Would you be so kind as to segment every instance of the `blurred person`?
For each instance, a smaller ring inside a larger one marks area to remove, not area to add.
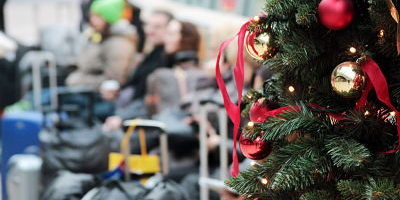
[[[194,94],[197,88],[197,84],[201,78],[207,76],[199,66],[199,56],[201,37],[196,26],[190,23],[176,20],[172,20],[168,25],[164,38],[165,50],[168,58],[167,66],[156,70],[147,79],[148,88],[146,93],[145,102],[151,118],[162,122],[168,125],[165,130],[168,135],[170,146],[170,172],[167,177],[175,181],[179,181],[188,174],[195,173],[198,171],[198,154],[199,142],[197,137],[195,128],[190,124],[186,122],[186,118],[191,115],[192,108],[198,103],[198,98]]]
[[[173,18],[172,14],[166,11],[158,10],[153,12],[151,16],[148,18],[144,28],[146,35],[146,41],[150,47],[152,45],[152,50],[146,56],[143,60],[137,67],[125,86],[126,87],[131,87],[134,91],[133,99],[142,99],[146,92],[146,83],[147,77],[157,69],[161,67],[165,67],[167,65],[167,61],[166,56],[164,50],[164,40],[166,29],[168,24]]]
[[[143,25],[143,23],[140,17],[141,15],[141,10],[140,8],[136,6],[131,4],[129,1],[125,0],[126,2],[126,6],[123,12],[123,18],[127,20],[136,28],[138,36],[137,49],[138,52],[142,52],[144,48],[145,40],[145,35]],[[80,24],[80,31],[84,30],[89,21],[90,7],[93,1],[94,0],[81,0],[81,5],[80,3],[81,10],[81,14],[82,16]]]
[[[197,29],[193,24],[176,20],[174,20],[169,23],[164,39],[165,45],[165,51],[168,56],[168,65],[173,67],[171,68],[166,67],[156,70],[148,79],[148,90],[145,101],[152,112],[151,115],[160,113],[164,110],[168,108],[170,109],[179,107],[182,102],[186,101],[187,98],[191,98],[191,94],[195,91],[198,85],[197,84],[202,77],[205,77],[205,73],[199,66],[199,61],[198,56],[201,40],[200,35]]]
[[[90,7],[90,11],[89,20],[91,27],[94,31],[90,36],[90,42],[84,47],[77,64],[78,69],[68,76],[66,80],[67,86],[81,86],[96,89],[98,89],[102,82],[108,80],[117,80],[121,85],[126,83],[128,77],[127,76],[131,71],[133,60],[136,53],[136,29],[127,21],[122,19],[125,2],[124,0],[95,0]]]
[[[123,119],[128,119],[147,116],[147,110],[144,104],[144,97],[146,93],[147,85],[147,79],[149,75],[159,68],[167,65],[166,57],[164,49],[164,37],[168,23],[173,19],[173,15],[167,11],[159,10],[155,10],[147,19],[144,28],[146,36],[146,41],[147,45],[152,46],[152,50],[147,54],[145,56],[142,62],[137,66],[135,70],[129,78],[126,84],[122,86],[118,99],[116,100],[117,106],[116,115],[108,118],[103,127],[107,130],[111,130],[120,129]]]
[[[138,47],[138,52],[143,53],[146,38],[145,35],[144,26],[143,22],[140,17],[141,15],[141,9],[135,5],[129,4],[126,8],[124,12],[124,18],[130,21],[131,24],[136,27],[138,35],[139,41],[138,39],[137,49]]]

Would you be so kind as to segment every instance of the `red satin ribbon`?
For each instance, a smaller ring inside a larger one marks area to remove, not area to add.
[[[399,143],[395,150],[390,150],[385,154],[398,152],[400,149],[400,113],[392,104],[390,98],[387,81],[385,77],[377,63],[373,60],[371,58],[367,57],[365,61],[360,64],[362,70],[367,76],[369,80],[367,84],[368,84],[360,99],[357,103],[356,108],[365,107],[368,95],[371,90],[374,89],[376,93],[377,98],[383,103],[390,109],[394,111],[396,114],[397,129],[398,139]]]
[[[256,36],[256,33],[254,32],[252,33],[250,33],[247,37],[247,44],[249,45],[256,55],[258,55],[258,51],[256,49],[254,45],[254,40]]]
[[[288,107],[284,107],[272,110],[267,112],[267,114],[265,114],[269,117],[267,118],[272,117],[276,117],[279,115],[289,111],[300,111],[301,109],[301,107],[299,106],[286,106]],[[328,113],[329,116],[336,120],[341,121],[339,120],[344,120],[346,117],[342,114]],[[310,106],[314,108],[321,109],[327,109],[324,107],[320,106],[316,104],[311,103]]]
[[[234,125],[233,140],[233,165],[231,171],[232,176],[235,177],[239,174],[239,166],[237,152],[236,150],[238,135],[240,127],[240,120],[241,122],[240,113],[241,111],[240,106],[242,98],[243,87],[244,83],[244,58],[243,54],[244,46],[244,41],[248,24],[251,22],[249,21],[242,26],[236,36],[232,38],[227,40],[221,44],[220,49],[218,53],[216,64],[216,77],[217,83],[222,95],[224,101],[224,105],[228,115]],[[227,91],[226,86],[221,74],[220,69],[220,62],[221,56],[223,52],[227,47],[237,36],[238,38],[238,49],[236,65],[234,69],[234,75],[237,91],[238,101],[236,105],[230,98]]]

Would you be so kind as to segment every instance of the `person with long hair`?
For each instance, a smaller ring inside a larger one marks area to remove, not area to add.
[[[196,90],[197,84],[200,78],[205,76],[204,72],[199,67],[199,55],[201,38],[196,26],[188,22],[174,20],[169,23],[164,39],[165,45],[165,50],[168,60],[166,67],[156,70],[147,80],[148,89],[145,101],[151,111],[150,114],[156,114],[162,112],[164,109],[177,107],[188,98],[189,98],[191,93]]]

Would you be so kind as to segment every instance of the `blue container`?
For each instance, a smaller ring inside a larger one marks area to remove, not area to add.
[[[32,111],[23,111],[19,112],[5,114],[1,120],[1,129],[2,147],[1,162],[2,196],[2,200],[7,200],[6,188],[6,184],[8,167],[8,161],[13,155],[18,154],[38,154],[40,149],[39,144],[39,138],[38,136],[41,129],[43,120],[43,116],[41,113]]]

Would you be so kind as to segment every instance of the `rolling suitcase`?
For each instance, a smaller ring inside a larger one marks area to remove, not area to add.
[[[11,157],[9,163],[9,167],[10,169],[8,175],[7,182],[8,200],[39,200],[40,182],[40,173],[41,169],[42,161],[40,157],[33,155],[23,154],[19,154]]]
[[[2,146],[1,165],[2,189],[2,200],[7,200],[7,191],[6,187],[7,173],[9,169],[7,163],[12,156],[18,154],[38,154],[39,150],[39,142],[38,135],[42,127],[43,121],[43,117],[42,113],[43,109],[41,105],[41,94],[42,90],[40,72],[42,66],[48,64],[50,75],[52,101],[51,105],[53,108],[57,108],[56,79],[56,67],[54,57],[49,52],[35,51],[30,51],[27,56],[32,58],[34,95],[35,97],[35,111],[26,111],[5,113],[1,121]],[[21,193],[25,191],[17,191]]]
[[[148,199],[154,200],[143,196],[150,195],[154,196],[160,193],[164,189],[168,186],[162,181],[163,177],[169,173],[168,141],[165,131],[166,124],[153,120],[136,119],[124,121],[123,125],[128,128],[121,142],[121,152],[110,153],[109,166],[111,170],[118,168],[123,168],[124,180],[122,180],[111,178],[105,181],[101,186],[94,188],[84,195],[83,200],[101,200],[116,199],[120,200],[131,199]],[[160,157],[155,155],[147,155],[147,151],[145,137],[145,130],[149,129],[156,130],[159,135],[160,145]],[[130,148],[130,139],[132,134],[136,134],[135,129],[138,128],[139,140],[140,138],[141,154],[139,155],[131,155]],[[158,186],[160,192],[149,192],[153,194],[146,194],[148,189],[153,189]],[[143,185],[142,185],[135,181],[138,177]],[[132,175],[136,175],[134,182],[132,179]],[[172,190],[168,194],[172,195]],[[160,188],[162,183],[164,187]],[[167,198],[171,200],[176,198]],[[151,174],[151,178],[147,177]]]
[[[130,180],[130,173],[143,174],[153,174],[161,172],[165,175],[168,174],[169,170],[168,143],[167,136],[165,130],[166,125],[162,122],[151,120],[137,119],[132,120],[128,120],[124,122],[124,126],[127,126],[128,128],[121,142],[121,151],[119,152],[110,153],[109,158],[109,169],[113,169],[118,166],[121,162],[125,162],[125,180],[128,181]],[[147,149],[145,137],[145,128],[157,129],[159,133],[161,160],[159,156],[147,154]],[[134,132],[135,128],[139,129],[138,133],[140,142],[141,151],[141,155],[131,155],[130,150],[130,142],[131,136]]]

